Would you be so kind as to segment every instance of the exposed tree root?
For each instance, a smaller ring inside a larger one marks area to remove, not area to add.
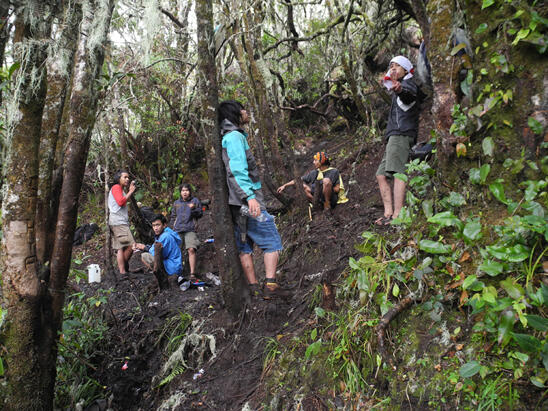
[[[375,328],[377,337],[378,345],[378,350],[382,357],[384,361],[388,363],[395,370],[394,360],[389,356],[385,347],[384,340],[386,330],[392,320],[399,314],[408,308],[412,303],[422,300],[422,297],[418,296],[412,293],[407,296],[401,300],[391,309],[383,316],[379,323]]]

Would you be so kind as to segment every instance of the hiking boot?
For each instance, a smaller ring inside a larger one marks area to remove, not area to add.
[[[267,281],[264,285],[263,290],[263,299],[268,300],[278,298],[289,298],[292,294],[287,290],[282,289],[276,282]]]

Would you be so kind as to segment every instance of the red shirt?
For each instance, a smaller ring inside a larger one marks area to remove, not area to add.
[[[121,184],[117,184],[112,187],[112,193],[115,200],[119,206],[123,207],[127,203],[127,199],[124,194]]]

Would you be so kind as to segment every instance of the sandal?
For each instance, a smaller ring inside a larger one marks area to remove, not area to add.
[[[376,220],[375,220],[374,224],[380,226],[385,226],[390,225],[390,224],[392,220],[392,216],[384,216],[384,215]]]

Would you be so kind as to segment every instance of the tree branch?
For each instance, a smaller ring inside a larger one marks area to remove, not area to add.
[[[286,38],[279,40],[271,46],[266,48],[263,52],[263,56],[274,49],[276,49],[280,44],[288,42],[294,42],[309,41],[314,39],[322,35],[329,33],[331,29],[339,24],[343,23],[345,19],[345,15],[341,15],[330,24],[326,28],[306,37],[292,37]]]

